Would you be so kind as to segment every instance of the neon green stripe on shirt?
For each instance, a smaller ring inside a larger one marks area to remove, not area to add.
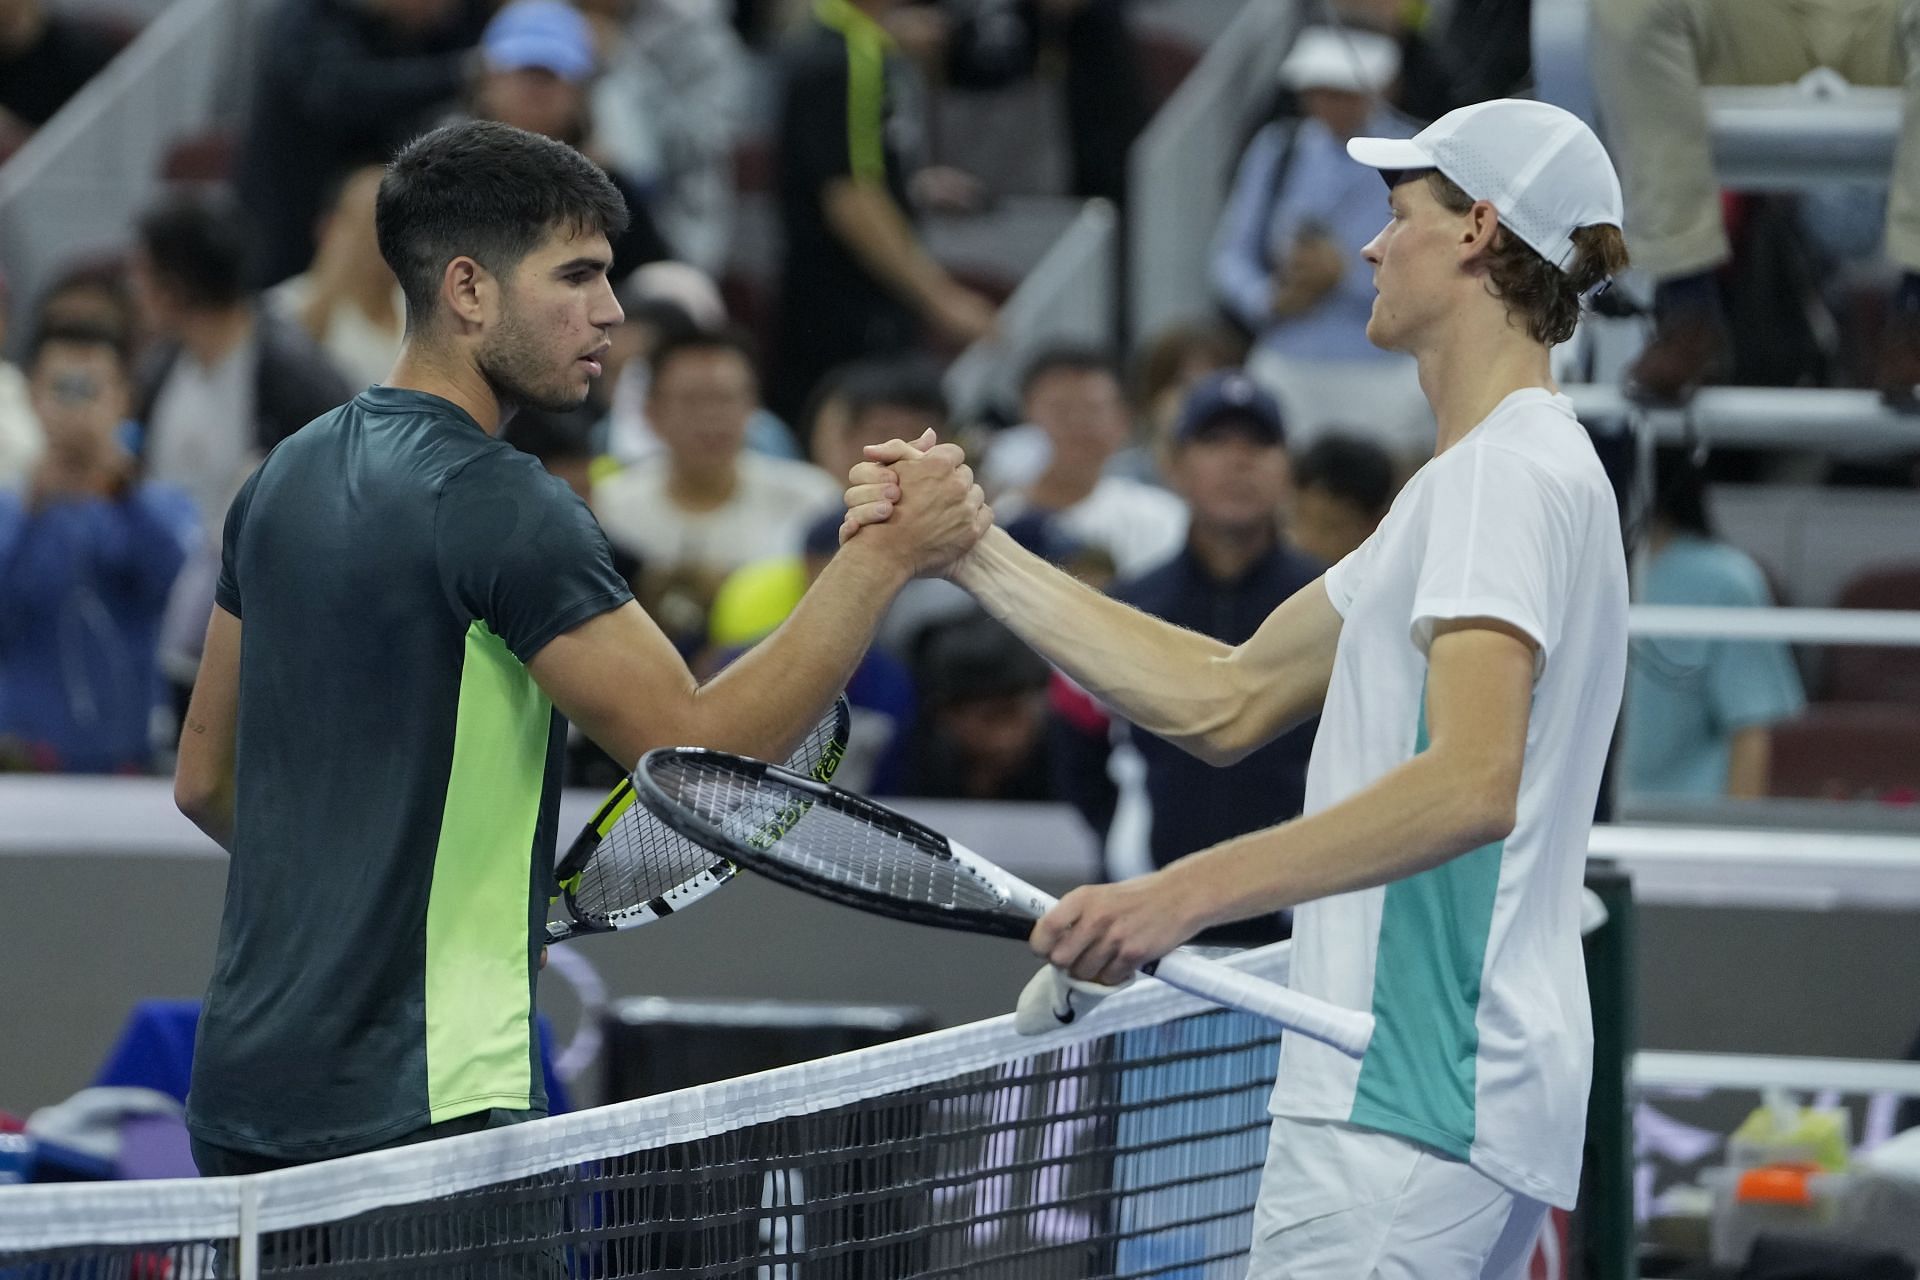
[[[491,1108],[526,1109],[532,1106],[531,987],[528,969],[531,858],[541,802],[551,720],[551,704],[500,638],[476,620],[467,631],[452,758],[428,904],[425,985],[428,1092],[432,1123]]]

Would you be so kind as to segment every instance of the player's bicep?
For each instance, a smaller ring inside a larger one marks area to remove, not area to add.
[[[242,621],[228,610],[216,605],[211,611],[201,659],[178,747],[175,782],[175,803],[188,815],[203,814],[231,791],[236,737]]]
[[[1227,659],[1237,686],[1244,691],[1248,732],[1258,746],[1292,725],[1317,714],[1326,697],[1343,620],[1332,604],[1323,576],[1301,588],[1274,610],[1249,639],[1233,649]]]
[[[631,600],[554,636],[527,660],[527,670],[558,710],[629,770],[646,751],[658,746],[694,743],[697,683],[678,652],[654,621]]]
[[[1430,650],[1426,704],[1427,750],[1458,774],[1459,785],[1509,821],[1517,802],[1526,748],[1538,643],[1522,629],[1491,617],[1436,621]]]

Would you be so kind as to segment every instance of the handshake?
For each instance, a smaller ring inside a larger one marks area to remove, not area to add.
[[[914,442],[895,440],[865,447],[866,460],[851,469],[845,500],[849,510],[839,532],[842,546],[861,533],[896,558],[912,576],[950,574],[992,526],[992,513],[958,445],[938,442],[931,429]]]

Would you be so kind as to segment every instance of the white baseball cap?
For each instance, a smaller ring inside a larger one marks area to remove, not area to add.
[[[1401,69],[1400,47],[1388,37],[1365,31],[1340,31],[1327,27],[1310,27],[1299,34],[1279,68],[1278,78],[1283,85],[1296,91],[1320,89],[1360,94],[1383,93]]]
[[[1498,99],[1452,110],[1410,139],[1354,138],[1347,143],[1348,154],[1361,164],[1387,172],[1436,168],[1474,199],[1492,202],[1500,222],[1550,262],[1565,271],[1574,256],[1573,231],[1595,224],[1622,225],[1622,196],[1619,180],[1608,154],[1591,129],[1578,117],[1557,106],[1532,100]]]

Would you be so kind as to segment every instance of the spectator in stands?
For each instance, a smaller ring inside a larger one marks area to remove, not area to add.
[[[708,643],[716,669],[771,633],[787,617],[836,552],[843,511],[834,508],[816,519],[805,533],[801,555],[758,561],[731,574],[717,593],[709,621]],[[915,717],[915,694],[911,674],[900,659],[876,645],[863,656],[845,688],[853,723],[847,753],[834,777],[835,784],[863,794],[896,794],[904,783],[907,745]]]
[[[748,424],[760,402],[754,358],[742,339],[732,334],[696,332],[667,340],[654,352],[646,415],[666,449],[595,483],[591,505],[611,544],[642,563],[641,603],[668,634],[690,649],[701,642],[715,591],[729,573],[756,560],[794,554],[811,519],[838,504],[846,481],[828,477],[810,464],[758,454],[745,448]]]
[[[1385,517],[1398,487],[1393,460],[1385,450],[1355,435],[1331,431],[1305,450],[1292,456],[1293,485],[1287,524],[1288,539],[1300,550],[1327,565],[1335,564],[1361,545]]]
[[[23,490],[36,465],[43,446],[42,433],[33,412],[25,376],[12,364],[0,358],[0,492],[19,492]],[[7,336],[8,296],[5,279],[0,275],[0,351],[5,349]]]
[[[952,21],[942,45],[946,85],[960,89],[993,89],[1058,68],[1070,158],[1069,193],[1125,203],[1128,152],[1147,121],[1149,111],[1146,88],[1123,0],[930,0]]]
[[[100,26],[75,15],[52,10],[41,0],[0,0],[0,158],[51,118],[82,86],[109,63],[118,51],[122,42]]]
[[[352,172],[340,186],[318,233],[319,250],[309,270],[274,287],[266,297],[278,316],[304,329],[355,387],[384,383],[399,354],[404,337],[405,317],[404,294],[380,254],[375,233],[374,203],[384,168],[368,165]]]
[[[924,637],[912,666],[922,700],[910,751],[904,795],[976,800],[1053,800],[1046,730],[1048,666],[1003,625],[977,610],[961,619],[932,628]]]
[[[863,460],[863,445],[889,439],[918,439],[928,428],[943,436],[948,431],[949,405],[938,375],[925,361],[910,358],[898,360],[865,360],[836,370],[822,380],[803,420],[809,458],[828,475],[843,480],[854,465]]]
[[[280,440],[352,397],[352,388],[305,332],[264,310],[246,284],[251,242],[248,225],[230,201],[208,194],[181,194],[164,200],[139,218],[129,268],[135,299],[147,327],[162,345],[136,405],[147,435],[141,453],[151,479],[183,488],[193,496],[203,525],[217,534],[234,491],[264,453]]]
[[[191,502],[184,493],[141,480],[128,440],[131,385],[120,337],[106,330],[61,326],[37,334],[27,361],[33,404],[47,441],[26,494],[0,493],[0,671],[0,737],[25,768],[82,772],[145,772],[154,762],[148,729],[162,689],[155,657],[157,629],[175,577],[199,536]]]
[[[610,336],[612,345],[603,366],[605,373],[591,388],[588,403],[604,414],[603,451],[621,465],[631,464],[665,447],[648,422],[646,408],[652,352],[668,339],[693,331],[716,331],[728,327],[728,312],[717,285],[703,272],[684,262],[660,261],[641,267],[621,283],[617,292],[625,318]],[[803,456],[791,430],[774,415],[760,407],[748,423],[747,448],[783,459]]]
[[[60,272],[42,293],[34,312],[34,328],[73,326],[105,330],[117,336],[131,354],[134,368],[138,368],[148,335],[144,331],[132,297],[126,260],[117,254],[109,259],[81,262]]]
[[[733,226],[734,148],[748,113],[749,69],[745,50],[719,0],[583,0],[582,6],[600,25],[604,72],[592,90],[591,108],[598,125],[595,148],[606,166],[650,193],[659,229],[681,259],[715,275],[727,266]]]
[[[1309,28],[1297,38],[1281,67],[1281,80],[1298,92],[1305,116],[1268,124],[1253,138],[1240,164],[1213,250],[1211,280],[1224,308],[1257,339],[1248,368],[1280,401],[1296,446],[1304,446],[1333,422],[1350,422],[1386,447],[1415,458],[1430,454],[1435,429],[1411,357],[1378,349],[1366,336],[1375,290],[1360,251],[1378,229],[1385,197],[1379,176],[1347,156],[1346,142],[1357,135],[1409,137],[1410,128],[1377,100],[1398,71],[1399,54],[1390,40],[1367,32]]]
[[[1788,646],[1777,642],[1678,638],[1638,639],[1631,648],[1622,759],[1622,789],[1632,795],[1706,798],[1763,796],[1768,792],[1771,725],[1801,712],[1806,699]],[[1751,557],[1716,536],[1706,508],[1704,483],[1698,464],[1677,450],[1662,450],[1657,460],[1654,503],[1648,535],[1650,554],[1639,598],[1649,604],[1765,607],[1774,603],[1763,571]]]
[[[821,0],[804,30],[788,50],[784,62],[776,155],[784,249],[778,329],[780,364],[772,399],[774,410],[791,419],[826,371],[858,358],[904,354],[919,342],[922,324],[952,342],[968,343],[991,332],[996,309],[986,298],[957,282],[925,249],[915,229],[909,182],[924,161],[917,81],[878,20],[895,7],[896,0]]]
[[[473,117],[507,124],[546,136],[591,153],[595,152],[589,90],[598,65],[593,30],[585,15],[563,0],[513,0],[494,14],[481,39],[481,70],[470,97]],[[645,264],[676,256],[654,222],[648,193],[618,171],[607,171],[625,201],[629,212],[628,227],[613,241],[614,261],[610,274],[619,280]]]
[[[456,102],[468,79],[468,56],[493,6],[486,0],[281,0],[263,25],[256,54],[257,71],[246,131],[240,146],[236,179],[245,207],[257,221],[263,235],[253,283],[266,287],[307,268],[315,252],[315,231],[331,188],[355,166],[384,162],[405,141]]]
[[[1618,156],[1634,260],[1655,279],[1656,335],[1628,372],[1629,385],[1648,399],[1671,401],[1727,372],[1732,356],[1716,272],[1729,258],[1701,88],[1709,84],[1784,84],[1825,65],[1855,84],[1907,86],[1886,222],[1886,253],[1902,273],[1880,357],[1876,385],[1895,405],[1914,409],[1914,386],[1920,382],[1920,75],[1920,9],[1910,0],[1872,0],[1845,6],[1803,5],[1787,0],[1758,0],[1732,7],[1682,0],[1596,0],[1591,40],[1595,90]]]
[[[1393,105],[1416,120],[1430,121],[1461,105],[1503,97],[1524,95],[1532,72],[1530,25],[1532,0],[1456,0],[1442,30],[1431,22],[1435,6],[1407,4],[1404,0],[1338,0],[1336,7],[1343,21],[1353,22],[1392,38],[1400,48],[1401,72],[1392,95]]]
[[[1041,353],[1029,367],[1022,382],[1022,405],[1027,418],[1045,431],[1049,447],[1045,468],[1030,485],[996,500],[996,513],[1003,525],[1031,512],[1049,513],[1064,534],[1088,548],[1105,551],[1121,576],[1132,576],[1164,561],[1178,549],[1187,534],[1187,511],[1182,501],[1160,488],[1106,473],[1107,463],[1130,439],[1129,415],[1116,366],[1108,354],[1088,347],[1060,346]]]
[[[1221,321],[1206,320],[1174,324],[1147,342],[1137,356],[1133,370],[1136,403],[1147,437],[1145,444],[1123,452],[1113,465],[1122,474],[1151,483],[1162,483],[1173,433],[1189,391],[1208,374],[1243,366],[1247,343]]]
[[[1281,413],[1275,400],[1242,372],[1230,371],[1206,377],[1187,397],[1173,435],[1169,473],[1175,488],[1187,500],[1192,517],[1185,547],[1164,563],[1112,586],[1109,594],[1155,616],[1235,645],[1245,642],[1275,608],[1322,573],[1322,564],[1288,544],[1281,531],[1280,515],[1288,484],[1288,463]],[[1149,814],[1145,862],[1137,852],[1109,843],[1108,874],[1115,879],[1141,873],[1225,840],[1298,816],[1304,805],[1306,771],[1317,721],[1310,721],[1282,735],[1231,766],[1215,768],[1154,735],[1130,728],[1131,742],[1144,761],[1144,788]],[[1112,810],[1105,734],[1080,732],[1095,764],[1082,770],[1076,800],[1098,827],[1101,814]],[[1210,934],[1204,941],[1256,944],[1286,936],[1284,919],[1265,917]]]

